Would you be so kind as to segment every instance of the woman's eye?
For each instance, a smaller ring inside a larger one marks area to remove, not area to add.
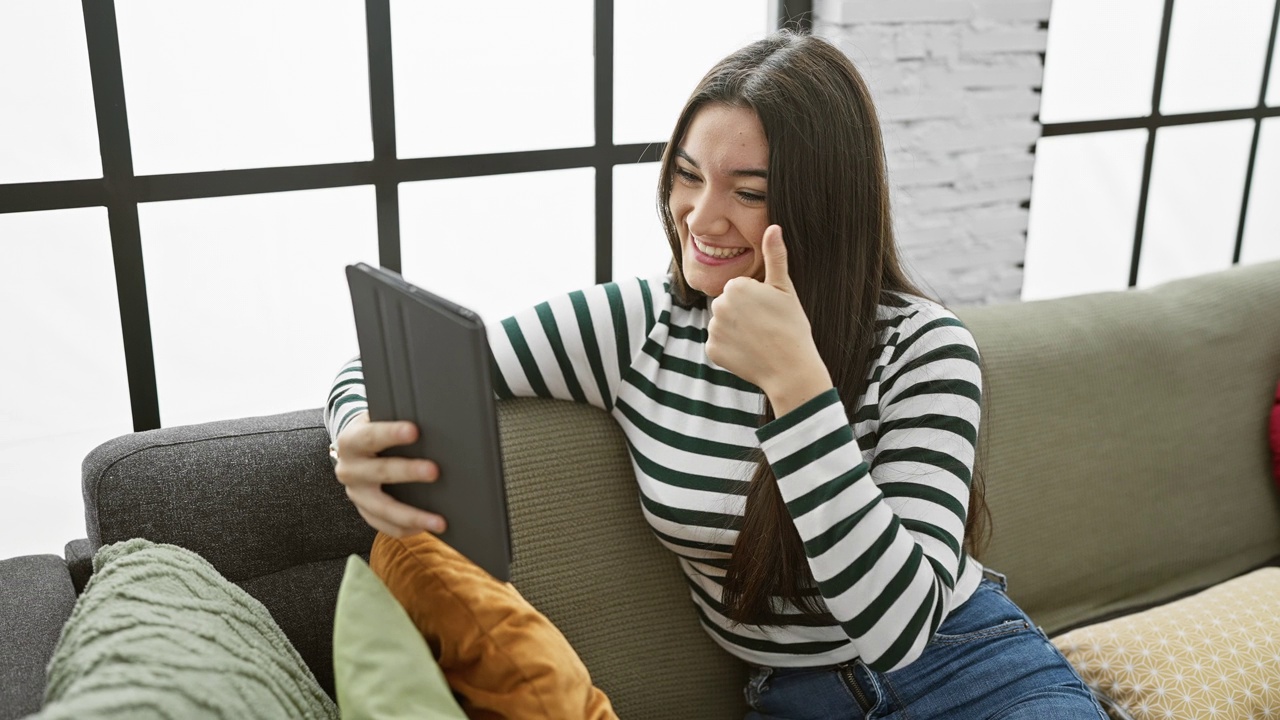
[[[698,176],[683,168],[677,166],[674,171],[674,174],[680,179],[689,183],[695,183],[699,181]]]
[[[740,191],[738,194],[741,199],[746,202],[752,204],[761,204],[765,202],[766,196],[752,192]]]

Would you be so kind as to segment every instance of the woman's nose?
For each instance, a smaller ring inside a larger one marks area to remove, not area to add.
[[[727,232],[730,224],[722,206],[710,198],[704,196],[700,196],[692,202],[692,207],[687,216],[687,222],[690,232],[697,236],[714,236],[721,235]]]

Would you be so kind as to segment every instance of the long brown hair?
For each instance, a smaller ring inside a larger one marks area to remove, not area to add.
[[[851,423],[866,386],[877,338],[876,311],[887,292],[925,296],[902,271],[892,231],[889,191],[879,124],[867,86],[848,58],[829,43],[811,36],[781,31],[729,55],[707,73],[684,106],[663,156],[657,205],[673,254],[675,301],[690,307],[706,304],[706,296],[688,286],[682,271],[682,246],[668,203],[672,189],[675,154],[695,113],[710,103],[753,109],[759,118],[769,146],[767,208],[769,222],[783,227],[787,245],[789,274],[812,327],[815,343],[845,404]],[[762,453],[756,452],[757,467],[748,490],[745,513],[725,578],[723,600],[730,620],[757,625],[780,624],[769,598],[781,597],[807,613],[821,613],[801,540],[778,489],[776,479]],[[975,555],[985,531],[986,508],[980,479],[975,474],[971,486],[964,548]],[[774,418],[767,401],[762,423]]]

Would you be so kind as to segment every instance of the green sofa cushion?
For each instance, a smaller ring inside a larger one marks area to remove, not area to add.
[[[979,457],[994,523],[991,547],[982,560],[1009,576],[1011,594],[1048,632],[1123,608],[1157,601],[1236,576],[1280,554],[1280,501],[1270,480],[1266,422],[1280,368],[1280,262],[1233,269],[1152,288],[957,311],[979,342],[988,386]]]
[[[44,720],[83,718],[337,718],[336,708],[261,603],[221,576],[206,560],[183,548],[136,539],[105,546],[94,557],[94,574],[65,625],[49,669],[44,708],[36,717]]]

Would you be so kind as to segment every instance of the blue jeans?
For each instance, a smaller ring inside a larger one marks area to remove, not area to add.
[[[946,618],[920,657],[906,667],[887,673],[875,672],[858,660],[835,666],[803,668],[755,668],[744,691],[750,708],[746,720],[799,720],[840,719],[917,720],[952,718],[967,720],[1107,719],[1106,715],[1076,671],[1029,617],[1007,597],[1005,578],[989,570],[973,595]]]

